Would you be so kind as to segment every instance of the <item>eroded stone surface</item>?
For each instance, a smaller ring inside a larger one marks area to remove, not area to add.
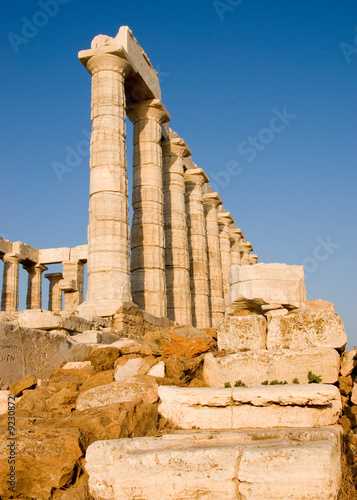
[[[353,350],[351,351],[347,351],[342,354],[341,363],[341,369],[340,371],[342,376],[349,376],[357,365],[357,350]]]
[[[264,316],[256,315],[251,315],[247,316],[230,316],[219,326],[217,334],[218,350],[225,350],[231,352],[235,352],[243,350],[264,349],[266,348],[266,334],[267,322]]]

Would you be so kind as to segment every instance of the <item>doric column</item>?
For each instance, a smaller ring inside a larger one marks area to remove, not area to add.
[[[88,310],[91,314],[101,316],[111,316],[125,300],[130,302],[129,234],[128,188],[127,177],[125,107],[125,93],[124,80],[130,69],[130,65],[125,59],[113,54],[93,55],[86,63],[86,68],[92,76],[92,125],[90,171],[90,193],[88,239],[88,288],[86,301],[80,311]]]
[[[180,324],[191,324],[192,320],[191,309],[190,270],[190,264],[188,248],[188,241],[187,218],[185,208],[185,188],[183,158],[189,156],[190,151],[185,142],[179,138],[172,138],[162,142],[163,156],[163,183],[164,207],[165,253],[166,283],[167,299],[167,314],[168,318]]]
[[[5,254],[3,257],[4,266],[3,275],[3,284],[2,293],[1,310],[9,312],[18,311],[18,301],[19,279],[19,267],[20,259],[18,255],[14,254]]]
[[[131,238],[131,281],[133,301],[142,309],[157,316],[166,316],[165,250],[163,211],[162,157],[161,138],[161,124],[171,119],[160,100],[153,99],[139,102],[128,108],[128,115],[134,126],[133,143],[133,194],[132,201],[134,214],[133,215]]]
[[[249,255],[252,250],[253,252],[253,247],[251,243],[246,241],[240,243],[241,251],[241,265],[247,265],[251,264],[250,255]]]
[[[205,219],[203,204],[203,184],[209,180],[207,176],[201,168],[187,170],[184,175],[186,194],[186,207],[188,231],[188,244],[190,260],[190,281],[191,295],[192,317],[192,324],[199,328],[206,328],[211,326],[209,303],[208,265],[207,258],[207,241]]]
[[[204,194],[203,198],[206,222],[208,253],[208,268],[209,282],[212,323],[212,327],[217,327],[220,322],[224,319],[225,307],[223,292],[222,267],[221,258],[219,234],[217,214],[217,207],[222,204],[222,201],[217,193],[213,192]]]
[[[24,266],[28,273],[27,303],[27,309],[42,309],[42,273],[48,268],[41,264],[37,264],[30,266]]]
[[[230,240],[230,225],[233,220],[231,214],[228,212],[222,212],[217,214],[218,221],[220,246],[222,269],[223,293],[224,296],[226,311],[229,306],[228,294],[229,290],[229,275],[230,269],[232,265],[232,260]]]
[[[242,237],[243,235],[241,230],[237,228],[233,228],[235,229],[230,229],[230,235],[231,251],[232,265],[240,265],[241,263],[241,253],[240,242],[242,241]]]
[[[48,279],[50,283],[49,290],[49,294],[48,311],[58,312],[57,313],[62,311],[62,291],[58,283],[63,279],[62,273],[48,273],[43,276]]]
[[[67,261],[63,263],[63,280],[58,284],[64,293],[65,304],[64,307],[64,311],[73,313],[83,301],[84,279],[84,263],[81,261]]]

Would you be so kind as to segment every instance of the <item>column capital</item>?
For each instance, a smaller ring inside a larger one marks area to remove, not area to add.
[[[85,66],[88,71],[92,76],[96,73],[102,70],[110,70],[119,73],[125,77],[129,75],[131,71],[131,66],[129,62],[121,56],[113,54],[107,53],[102,54],[96,54],[91,57],[86,61]]]
[[[5,262],[12,263],[20,263],[22,259],[21,258],[18,254],[13,253],[9,253],[3,255],[2,259],[5,264]]]
[[[62,279],[63,279],[63,274],[59,272],[55,273],[48,273],[43,276],[49,280],[49,281],[58,282]]]
[[[252,250],[253,252],[253,247],[251,243],[246,241],[245,241],[241,242],[241,244],[242,249],[244,249],[246,253],[248,253],[249,254]]]
[[[127,115],[132,122],[135,123],[140,120],[145,119],[152,119],[156,120],[160,124],[169,122],[172,118],[163,104],[159,99],[150,99],[141,101],[134,104],[129,105],[126,109]]]
[[[203,195],[203,203],[206,205],[212,206],[212,207],[216,208],[223,203],[218,193],[216,192],[210,192],[212,193],[207,193]]]
[[[256,254],[252,254],[248,257],[250,257],[251,264],[253,265],[257,264],[258,260],[258,255]]]
[[[190,156],[191,152],[189,148],[184,140],[178,137],[174,137],[165,140],[161,142],[163,154],[165,156],[174,156],[184,158]]]
[[[229,228],[229,227],[233,220],[232,216],[230,212],[221,212],[217,214],[218,224],[221,225],[225,226]]]
[[[233,239],[242,239],[243,235],[242,230],[238,228],[233,228],[235,229],[230,229],[230,237]]]
[[[184,178],[185,182],[190,183],[192,183],[202,185],[207,182],[209,181],[209,179],[207,175],[202,168],[195,168],[193,169],[189,169],[185,171]]]

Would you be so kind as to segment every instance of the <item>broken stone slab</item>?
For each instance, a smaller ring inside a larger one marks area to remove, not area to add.
[[[159,413],[176,426],[183,429],[229,429],[252,428],[289,427],[321,427],[336,424],[341,413],[342,407],[341,397],[338,388],[332,385],[308,384],[302,385],[272,386],[258,386],[250,388],[193,388],[166,386],[159,386],[159,395],[161,402],[159,406]]]
[[[77,361],[79,362],[69,362],[62,366],[61,369],[64,370],[86,370],[91,371],[93,367],[90,361],[81,361],[83,362]]]
[[[339,374],[340,360],[339,353],[335,349],[324,347],[318,348],[267,350],[255,350],[230,354],[223,356],[215,356],[211,353],[205,354],[203,369],[203,380],[209,387],[224,387],[225,383],[229,382],[233,388],[236,381],[242,381],[246,386],[259,385],[266,381],[270,382],[275,381],[292,383],[297,378],[299,383],[304,384],[308,383],[308,374],[311,370],[313,374],[321,377],[322,383],[333,384],[337,382]]]
[[[158,377],[161,378],[165,377],[165,363],[164,361],[160,361],[160,362],[156,364],[151,368],[149,370],[147,374],[154,377]]]
[[[342,354],[341,363],[341,368],[340,372],[342,376],[347,376],[351,375],[354,369],[357,365],[357,350],[353,350],[351,351],[347,351]]]
[[[352,404],[357,405],[357,385],[355,382],[353,385],[350,401],[351,399],[351,403],[354,403]]]
[[[6,323],[0,323],[0,378],[3,389],[7,389],[7,387],[22,378],[32,374],[37,379],[47,380],[54,370],[58,368],[64,363],[70,361],[82,361],[86,359],[89,354],[91,347],[81,344],[76,344],[69,338],[63,335],[54,334],[50,332],[19,327]]]
[[[341,476],[340,459],[340,433],[336,428],[323,429],[293,429],[226,431],[185,431],[156,437],[98,441],[89,446],[86,456],[86,469],[89,476],[89,492],[96,497],[110,500],[139,498],[143,500],[171,500],[181,498],[203,498],[219,500],[266,500],[337,499]]]
[[[230,352],[235,352],[243,350],[266,349],[266,336],[267,322],[264,316],[258,315],[250,315],[248,316],[228,316],[226,320],[221,323],[218,328],[217,337],[218,349]]]
[[[298,349],[306,347],[331,347],[337,349],[343,349],[347,343],[347,336],[341,319],[338,314],[327,310],[319,312],[313,312],[309,311],[303,312],[293,313],[280,317],[274,317],[268,322],[267,333],[267,349]]]
[[[4,390],[0,390],[0,415],[2,414],[6,414],[8,411],[8,400],[10,395],[10,391]]]
[[[128,360],[123,365],[118,363],[115,370],[114,379],[118,382],[122,382],[134,376],[138,375],[143,367],[144,363],[144,359],[140,357],[136,357]]]
[[[102,337],[101,333],[95,330],[91,331],[86,331],[80,334],[78,334],[71,336],[71,339],[76,342],[80,343],[89,344],[97,344],[101,343],[102,339]]]
[[[37,379],[31,374],[23,378],[10,385],[9,389],[12,395],[16,397],[20,396],[24,390],[28,389],[33,388],[37,385]]]
[[[233,315],[239,314],[239,310],[250,310],[257,313],[262,313],[261,306],[272,304],[273,308],[280,305],[288,309],[304,308],[306,300],[306,292],[304,280],[304,271],[303,266],[295,266],[283,264],[266,264],[260,263],[255,265],[235,265],[231,267],[229,280],[230,280],[229,296],[230,312]]]
[[[140,354],[142,349],[142,345],[140,342],[130,339],[123,338],[118,340],[113,343],[110,343],[111,347],[115,347],[119,349],[121,355],[134,354]]]
[[[158,398],[158,386],[155,378],[145,375],[139,375],[124,381],[116,382],[93,388],[81,393],[78,398],[76,409],[79,410],[84,410],[88,408],[105,406],[114,403],[119,403],[140,400],[147,403],[155,403]]]
[[[312,312],[316,312],[327,311],[334,312],[335,310],[335,304],[332,303],[322,299],[316,299],[312,300],[307,300],[306,303],[307,310]]]
[[[58,329],[63,329],[76,332],[84,332],[92,329],[92,322],[84,318],[66,313],[65,312],[57,313],[51,311],[39,310],[25,310],[20,312],[19,313],[18,320],[19,326],[34,329],[47,330]]]

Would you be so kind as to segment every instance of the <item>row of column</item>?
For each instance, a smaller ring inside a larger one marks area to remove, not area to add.
[[[48,273],[44,275],[49,281],[49,291],[48,310],[55,312],[59,312],[63,310],[63,292],[65,292],[65,305],[64,310],[72,313],[83,300],[84,276],[84,263],[80,261],[63,263],[63,273]],[[19,298],[19,267],[21,263],[21,258],[15,254],[5,254],[2,258],[4,263],[2,292],[1,301],[1,311],[13,312],[18,310]],[[28,272],[28,281],[26,303],[27,309],[42,309],[42,273],[47,270],[47,267],[41,264],[35,264],[31,265],[23,264],[24,269]]]
[[[106,53],[92,55],[85,65],[92,77],[92,127],[90,173],[90,193],[88,243],[88,292],[85,307],[99,315],[112,315],[126,301],[133,300],[140,308],[157,316],[166,316],[179,324],[191,324],[201,327],[215,326],[223,319],[228,303],[228,273],[232,263],[249,261],[249,244],[242,245],[243,233],[231,228],[233,220],[230,214],[218,212],[222,202],[217,193],[204,193],[204,185],[209,181],[202,169],[184,170],[184,158],[191,154],[183,139],[175,137],[162,141],[162,125],[171,119],[160,100],[150,99],[126,105],[125,90],[125,79],[131,70],[129,63],[119,55]],[[133,122],[133,190],[132,194],[133,216],[131,232],[131,258],[129,258],[129,228],[125,114]]]

